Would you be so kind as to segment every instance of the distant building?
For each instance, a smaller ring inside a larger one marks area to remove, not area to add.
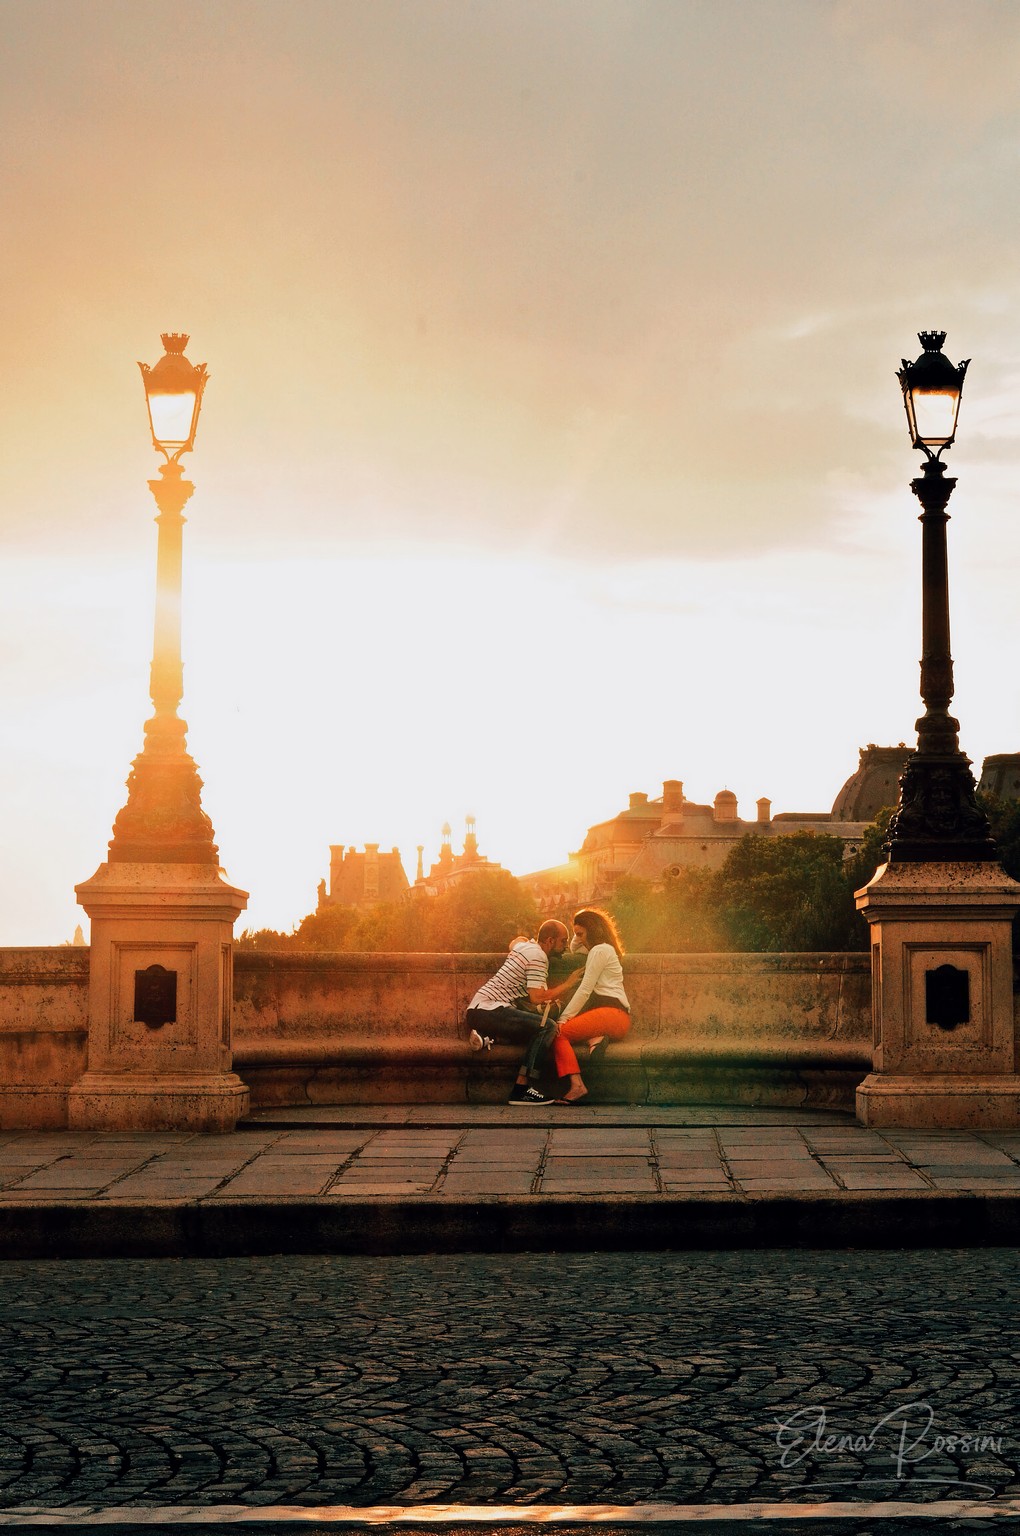
[[[653,800],[644,792],[631,793],[628,806],[609,819],[590,827],[580,848],[564,864],[519,877],[544,912],[609,898],[621,878],[632,877],[654,882],[688,867],[719,868],[735,842],[748,833],[771,837],[811,831],[839,836],[851,850],[858,846],[880,810],[897,802],[899,779],[913,750],[902,743],[895,747],[868,746],[860,750],[858,767],[838,792],[830,812],[784,812],[773,815],[767,797],[757,800],[755,820],[741,819],[736,795],[727,788],[719,791],[710,805],[687,800],[681,780],[665,780],[661,797]],[[318,911],[331,906],[365,908],[404,897],[435,895],[478,873],[503,869],[479,853],[475,817],[468,815],[462,853],[453,853],[451,827],[444,824],[439,859],[424,873],[424,844],[417,847],[416,879],[410,887],[397,848],[381,854],[378,844],[366,844],[363,852],[340,845],[330,846],[330,882],[319,882]],[[1020,752],[991,755],[984,760],[979,788],[1001,798],[1020,798]]]
[[[419,845],[417,872],[412,894],[429,896],[437,894],[478,873],[500,871],[502,866],[479,854],[475,818],[469,814],[465,820],[465,836],[462,854],[455,855],[452,849],[452,833],[449,823],[444,824],[441,833],[442,838],[439,859],[430,866],[428,875],[424,874],[422,857],[424,849]]]
[[[985,758],[979,786],[982,790],[1001,799],[1020,799],[1020,752],[1010,754],[997,754]]]
[[[366,909],[383,902],[399,900],[410,888],[400,857],[399,849],[394,847],[388,852],[380,852],[379,845],[367,843],[361,853],[354,846],[330,845],[329,888],[324,879],[319,885],[317,910],[321,911],[332,906]]]
[[[829,812],[783,812],[773,816],[768,798],[757,800],[755,820],[740,819],[736,796],[728,789],[720,790],[711,805],[688,801],[681,780],[665,780],[661,797],[653,800],[643,791],[630,794],[628,807],[606,821],[590,827],[579,850],[568,855],[567,863],[519,877],[545,912],[610,897],[621,878],[631,877],[654,882],[685,868],[719,868],[736,841],[748,833],[773,837],[809,831],[839,836],[851,850],[859,845],[879,810],[897,803],[899,778],[913,750],[902,743],[895,747],[862,747],[858,767],[841,788]],[[1020,754],[1002,754],[986,759],[979,787],[1004,797],[1020,797]]]

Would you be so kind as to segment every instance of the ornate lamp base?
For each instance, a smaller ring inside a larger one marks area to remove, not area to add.
[[[966,862],[996,862],[997,853],[986,816],[977,803],[975,782],[969,758],[961,751],[927,752],[920,748],[910,757],[901,779],[899,805],[890,821],[886,845],[891,863]]]
[[[1020,1125],[1020,1077],[1012,967],[1011,918],[1020,905],[1020,886],[996,862],[887,863],[855,897],[871,928],[874,1042],[873,1071],[857,1091],[857,1116],[865,1125],[929,1128],[1009,1128]]]
[[[69,1095],[69,1125],[78,1129],[161,1129],[227,1131],[248,1111],[248,1090],[231,1070],[232,926],[247,900],[247,893],[227,884],[217,867],[206,864],[108,862],[76,891],[92,922],[90,957],[88,1065]]]

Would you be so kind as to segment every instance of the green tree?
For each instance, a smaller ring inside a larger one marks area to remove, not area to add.
[[[851,855],[846,864],[846,875],[851,894],[866,885],[880,866],[886,862],[886,854],[883,847],[888,831],[888,827],[894,808],[886,807],[881,810],[866,831],[860,847]]]
[[[339,906],[327,906],[308,915],[298,925],[294,937],[294,947],[301,950],[324,951],[340,951],[348,948],[347,938],[356,920],[356,914],[353,909]]]
[[[978,801],[988,816],[993,836],[996,842],[999,860],[1005,872],[1015,879],[1020,880],[1020,800],[1009,798],[1004,799],[988,794],[978,794]],[[1020,911],[1014,916],[1013,930],[1014,967],[1020,966]]]
[[[428,899],[414,897],[377,905],[359,913],[347,937],[344,947],[351,951],[364,953],[377,952],[421,952],[431,949],[428,937]]]
[[[979,793],[978,802],[988,817],[998,851],[999,860],[1005,872],[1015,879],[1020,879],[1020,800],[1008,798],[1002,799],[989,794]]]
[[[539,914],[534,900],[508,871],[477,871],[439,894],[428,903],[430,947],[438,951],[484,952],[506,948],[510,940],[518,933],[533,935],[539,924]]]
[[[262,929],[256,930],[244,929],[236,939],[235,946],[238,950],[249,952],[274,952],[290,950],[296,947],[294,934],[287,934],[271,929]]]
[[[609,906],[618,924],[625,945],[630,951],[652,953],[693,952],[713,952],[727,947],[713,897],[713,873],[707,870],[681,868],[677,875],[665,870],[661,884],[626,877],[618,883]]]
[[[844,864],[844,840],[828,834],[801,832],[773,838],[750,833],[737,842],[714,879],[712,895],[720,923],[732,949],[752,951],[811,951],[842,950],[861,947],[860,924]]]
[[[396,902],[382,903],[361,911],[349,907],[330,906],[304,917],[287,947],[318,951],[379,952],[487,952],[504,949],[516,933],[534,934],[540,921],[534,901],[508,871],[485,870],[472,873],[445,891],[433,895],[414,895]]]

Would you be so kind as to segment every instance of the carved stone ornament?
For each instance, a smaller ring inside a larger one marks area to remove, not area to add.
[[[922,658],[920,665],[921,671],[921,694],[923,699],[930,702],[932,708],[947,708],[954,695],[954,675],[952,658],[946,656]]]
[[[919,752],[909,762],[901,779],[899,805],[890,822],[885,846],[892,862],[957,861],[993,861],[997,856],[988,821],[976,802],[976,787],[969,760],[964,753],[936,760]]]
[[[134,761],[127,783],[128,799],[116,818],[108,853],[111,862],[160,862],[219,865],[212,824],[201,805],[201,783],[195,763],[183,744],[187,725],[178,719],[155,717],[146,724],[146,745]]]

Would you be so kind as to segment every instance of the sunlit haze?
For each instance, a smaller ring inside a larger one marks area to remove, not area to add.
[[[208,363],[184,542],[184,707],[224,868],[252,897],[239,926],[289,928],[313,907],[332,843],[398,845],[412,880],[417,843],[434,860],[445,820],[459,848],[466,814],[476,816],[480,851],[519,874],[562,861],[591,824],[676,777],[695,801],[732,788],[746,817],[762,795],[779,811],[827,811],[865,743],[913,740],[920,645],[920,531],[909,481],[918,472],[895,372],[923,329],[945,329],[950,359],[972,358],[949,465],[959,481],[948,525],[960,743],[972,758],[1020,749],[1017,570],[1020,553],[1020,7],[995,0],[473,0],[6,0],[0,10],[0,165],[5,403],[0,418],[0,659],[8,745],[0,758],[5,828],[0,934],[5,945],[61,943],[85,920],[72,889],[102,862],[149,705],[156,544],[153,452],[137,360],[158,361],[161,332],[189,332],[189,359]]]

